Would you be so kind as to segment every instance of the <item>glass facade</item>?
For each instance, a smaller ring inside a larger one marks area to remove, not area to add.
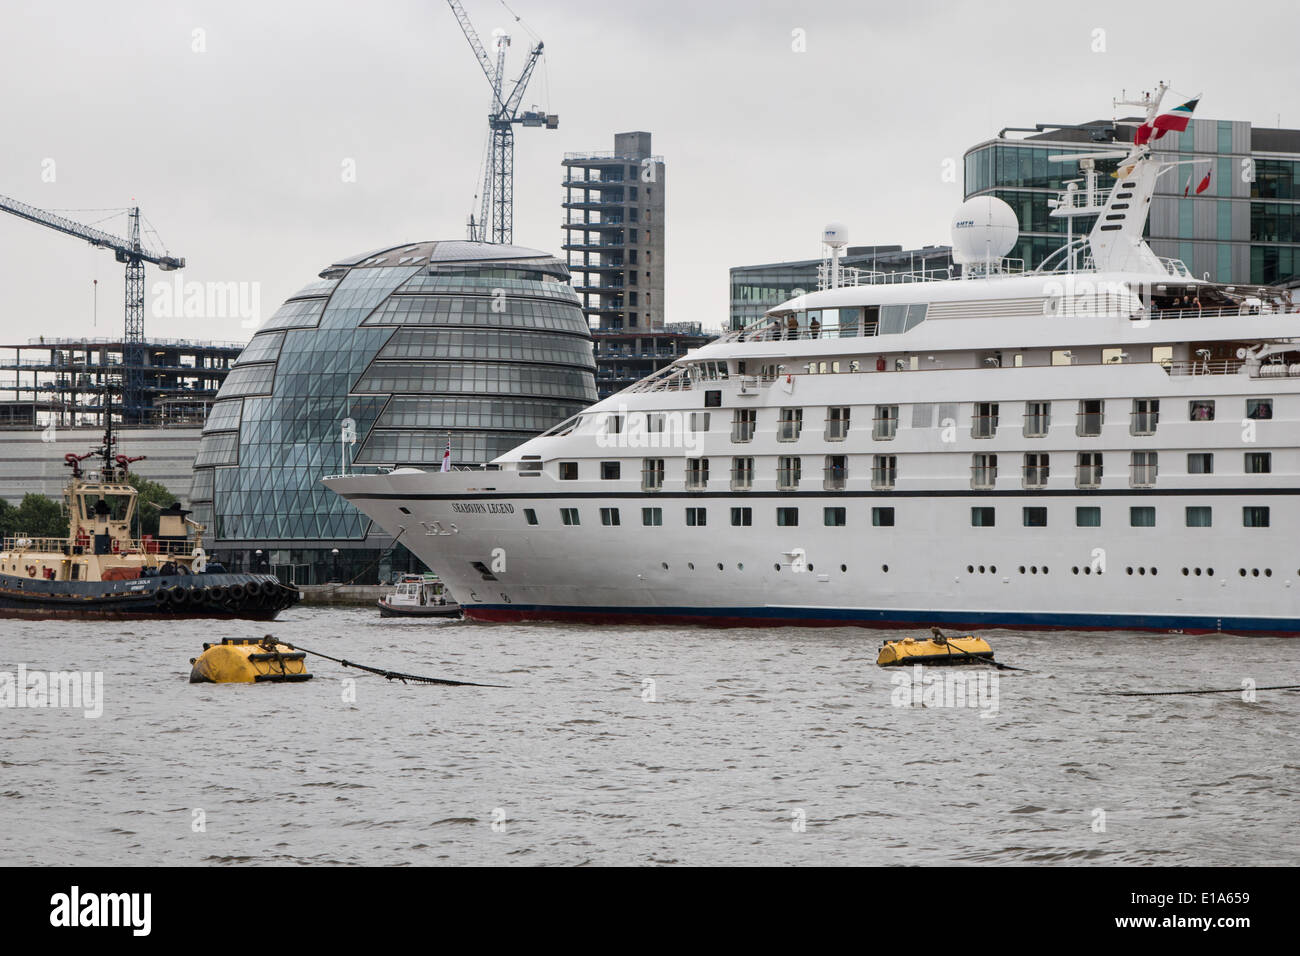
[[[1225,282],[1283,283],[1295,277],[1300,266],[1300,136],[1293,131],[1252,128],[1247,122],[1195,118],[1184,132],[1170,134],[1155,143],[1156,155],[1171,161],[1196,160],[1165,173],[1159,181],[1144,233],[1156,254],[1183,259],[1194,274]],[[1048,156],[1085,152],[1098,148],[1083,134],[1044,133],[1021,140],[994,140],[974,147],[964,155],[965,197],[990,193],[1010,204],[1018,216],[1021,236],[1009,256],[1022,259],[1032,269],[1064,243],[1065,220],[1050,218],[1047,201],[1074,180],[1083,188],[1084,173],[1077,161],[1050,162]],[[1112,186],[1116,160],[1097,159],[1099,189]],[[1074,235],[1091,230],[1095,217],[1075,217]],[[1208,173],[1210,181],[1201,193],[1194,191]],[[1121,139],[1132,135],[1126,128],[1120,128]]]
[[[195,463],[194,517],[208,526],[213,555],[231,568],[263,567],[299,584],[348,579],[364,571],[369,584],[391,572],[419,569],[417,563],[351,506],[319,484],[322,477],[352,467],[438,467],[449,440],[454,465],[483,464],[581,410],[596,399],[591,334],[562,260],[522,247],[458,242],[422,243],[369,254],[333,266],[286,302],[241,352],[207,420]],[[341,444],[342,422],[356,421],[356,444]]]

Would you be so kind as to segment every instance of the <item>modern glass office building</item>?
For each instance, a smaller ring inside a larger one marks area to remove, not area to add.
[[[385,556],[393,542],[366,518],[318,482],[325,474],[384,467],[439,467],[449,441],[453,465],[481,465],[581,409],[596,399],[591,333],[563,261],[544,252],[515,246],[459,241],[415,243],[337,261],[281,306],[243,351],[218,394],[197,452],[192,498],[195,518],[208,526],[212,554],[232,569],[264,567],[300,584],[349,579],[375,563],[377,574],[358,583],[373,583],[394,571],[415,569],[412,557],[399,546]],[[346,420],[354,422],[355,442],[344,440]]]
[[[1182,259],[1197,276],[1242,284],[1285,283],[1300,274],[1300,130],[1257,128],[1244,121],[1193,119],[1185,131],[1170,133],[1156,143],[1157,155],[1170,160],[1202,160],[1167,172],[1158,183],[1145,233],[1156,254]],[[965,197],[991,193],[1009,203],[1020,218],[1020,238],[1010,257],[1024,259],[1030,269],[1065,242],[1066,220],[1049,218],[1047,202],[1071,180],[1081,181],[1084,175],[1077,161],[1051,162],[1048,157],[1093,151],[1110,142],[1132,142],[1133,128],[1097,121],[1078,129],[1057,130],[1014,139],[1004,136],[975,145],[965,155]],[[1113,185],[1114,160],[1097,160],[1100,187]],[[1208,171],[1209,187],[1199,195],[1194,191]],[[1076,219],[1075,229],[1091,229],[1091,220]]]

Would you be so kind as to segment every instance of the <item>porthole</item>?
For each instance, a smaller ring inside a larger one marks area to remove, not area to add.
[[[693,562],[688,562],[688,569],[693,571],[694,569],[695,571],[695,566]]]
[[[738,563],[737,566],[737,570],[739,571],[743,571],[744,567],[743,563]]]
[[[1049,574],[1049,570],[1048,566],[1043,566],[1041,569],[1041,573],[1045,575]]]
[[[1209,576],[1213,576],[1214,574],[1214,569],[1212,568],[1208,568],[1205,573]]]
[[[1134,572],[1134,570],[1131,566],[1126,568],[1126,573],[1131,576]]]
[[[1085,566],[1083,569],[1083,573],[1086,575],[1091,574],[1091,566]]]
[[[1137,572],[1141,575],[1145,575],[1146,573],[1146,568],[1144,567],[1140,567]]]
[[[1247,573],[1246,569],[1242,568],[1239,568],[1239,574],[1241,577],[1245,577]]]
[[[1019,566],[1018,570],[1021,575],[1022,573],[1022,575],[1026,573],[1026,567],[1022,565],[1023,566]]]
[[[719,571],[723,571],[724,567],[723,563],[719,562],[718,564],[717,562],[717,568]]]
[[[978,567],[979,573],[983,574],[986,570],[985,566],[982,565]]]
[[[1265,569],[1264,573],[1266,577],[1271,577],[1272,573],[1271,569]]]
[[[807,567],[809,572],[813,572],[815,570],[813,564],[809,563]]]
[[[847,565],[843,564],[839,567],[842,573],[846,573],[847,571]]]
[[[1030,570],[1031,574],[1038,574],[1039,570],[1037,566],[1031,566]]]
[[[1079,569],[1077,566],[1073,566],[1072,569],[1072,573],[1076,575],[1080,574],[1079,573]]]
[[[1181,572],[1184,576],[1188,576],[1190,572],[1189,573],[1189,569],[1186,567],[1181,568]]]
[[[774,570],[778,572],[782,569],[780,563],[775,563],[774,566]]]
[[[1154,567],[1150,568],[1150,572],[1152,576],[1156,576],[1158,573],[1158,568]]]
[[[1251,574],[1254,578],[1259,576],[1259,569],[1255,568],[1256,569],[1252,569]]]
[[[967,568],[968,573],[974,573],[975,570],[973,565],[968,565]]]
[[[989,571],[989,573],[993,574],[997,574],[997,570],[996,566],[990,566]]]
[[[1194,569],[1194,574],[1199,577],[1202,573],[1202,569],[1198,567]]]
[[[663,570],[668,570],[669,566],[667,562],[662,562],[661,565]]]
[[[883,564],[881,567],[883,573],[888,573],[889,569],[889,567],[887,564]]]

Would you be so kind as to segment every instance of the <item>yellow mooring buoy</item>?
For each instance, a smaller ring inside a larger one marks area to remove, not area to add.
[[[895,641],[884,641],[876,664],[883,667],[917,664],[940,665],[953,665],[983,663],[993,663],[993,651],[986,641],[975,636],[955,637],[945,637],[935,629],[933,638],[918,640],[910,637]]]
[[[304,652],[276,642],[269,637],[261,639],[253,638],[224,638],[220,644],[203,644],[204,651],[197,659],[191,659],[190,683],[238,683],[306,681],[313,676],[306,672]]]

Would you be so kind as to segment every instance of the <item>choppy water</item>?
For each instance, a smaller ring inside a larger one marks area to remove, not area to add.
[[[982,718],[980,708],[894,707],[892,673],[873,666],[882,633],[855,629],[712,630],[493,625],[384,621],[367,609],[296,609],[275,623],[70,624],[0,621],[0,669],[103,671],[105,711],[97,720],[69,710],[0,709],[0,864],[167,864],[721,864],[1029,863],[1294,864],[1299,854],[1295,803],[1300,772],[1300,692],[1261,692],[1253,704],[1238,695],[1132,698],[1100,696],[1107,691],[1300,683],[1300,643],[1285,639],[990,632],[998,658],[1033,672],[999,675],[996,715]],[[317,659],[312,682],[295,685],[189,685],[189,662],[205,640],[267,632],[328,653],[403,671],[507,684],[505,689],[393,684]],[[356,677],[356,704],[343,701],[346,676]],[[206,832],[194,832],[195,810],[203,810]]]

